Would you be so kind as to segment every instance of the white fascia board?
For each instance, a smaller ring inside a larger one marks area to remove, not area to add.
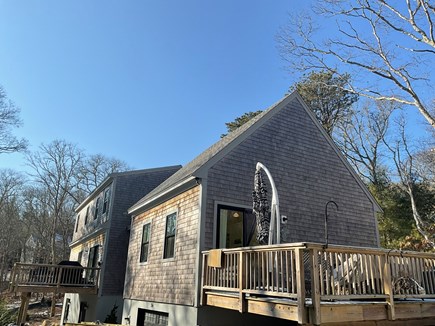
[[[151,205],[160,199],[162,199],[166,196],[172,193],[177,191],[177,189],[182,189],[184,185],[185,186],[192,182],[196,182],[197,177],[193,176],[191,176],[181,181],[169,188],[157,194],[146,201],[137,205],[135,205],[129,208],[127,212],[131,215],[137,215],[137,212]]]

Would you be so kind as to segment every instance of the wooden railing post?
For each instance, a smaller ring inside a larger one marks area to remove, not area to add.
[[[313,325],[321,325],[320,297],[320,282],[321,276],[320,278],[319,262],[318,264],[319,258],[319,249],[310,249],[309,251],[312,256],[311,259],[312,263],[311,284],[311,294],[313,309]]]
[[[298,314],[298,324],[306,324],[306,319],[305,297],[305,286],[304,265],[303,256],[304,252],[304,248],[295,248],[296,271],[297,292]]]
[[[9,288],[9,292],[15,291],[14,290],[16,283],[16,277],[17,263],[15,263],[13,268],[11,278],[10,276]]]
[[[238,277],[239,289],[239,312],[243,313],[246,312],[246,302],[244,292],[243,292],[246,279],[246,273],[244,257],[246,257],[246,255],[244,255],[243,251],[240,251],[239,256],[239,262],[238,267],[239,275],[238,273],[239,279]]]
[[[384,263],[383,261],[383,274],[384,292],[387,296],[386,300],[388,305],[388,319],[391,320],[395,320],[395,312],[393,287],[391,273],[390,263],[388,257],[388,253],[383,256]]]

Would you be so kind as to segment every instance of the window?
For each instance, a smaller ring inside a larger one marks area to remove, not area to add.
[[[75,232],[79,231],[78,230],[79,223],[80,219],[80,214],[78,214],[77,217],[76,225]]]
[[[77,261],[81,264],[82,259],[83,251],[80,251],[78,254],[78,256]]]
[[[89,212],[90,208],[89,205],[86,210],[85,221],[85,226],[87,224],[89,216]]]
[[[159,326],[164,325],[162,326],[168,325],[169,314],[167,313],[156,311],[142,309],[138,309],[138,313],[137,324],[139,326]]]
[[[89,253],[87,267],[92,268],[96,268],[98,263],[99,253],[99,245],[93,246],[95,247],[90,248]],[[93,281],[95,274],[95,270],[93,269],[89,271],[88,277],[88,281]]]
[[[149,247],[150,235],[151,223],[148,223],[143,226],[143,228],[142,237],[140,255],[140,262],[147,262],[148,258]]]
[[[164,242],[164,252],[163,259],[175,257],[174,256],[175,243],[176,223],[176,213],[174,213],[167,216],[166,219],[165,244]]]
[[[218,205],[217,217],[218,225],[217,244],[217,248],[233,248],[247,246],[253,246],[258,245],[258,241],[256,239],[256,225],[255,216],[253,215],[251,210],[237,207]]]
[[[103,205],[102,214],[104,214],[108,211],[109,207],[110,195],[110,188],[108,189],[106,189],[104,195],[104,200]]]
[[[94,220],[98,218],[99,210],[100,202],[100,198],[97,198],[95,207],[94,216]]]

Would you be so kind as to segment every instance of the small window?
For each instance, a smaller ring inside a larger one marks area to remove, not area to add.
[[[104,214],[108,211],[109,207],[110,197],[110,187],[108,190],[107,188],[104,194],[104,200],[103,205],[102,214]]]
[[[176,225],[176,213],[174,213],[167,216],[166,219],[165,244],[164,242],[164,254],[163,259],[175,257],[174,256],[175,243]]]
[[[140,326],[161,326],[168,325],[169,319],[169,314],[167,313],[156,311],[142,309],[138,309],[137,325]]]
[[[98,218],[99,210],[100,202],[100,198],[97,198],[95,207],[94,216],[94,220]]]
[[[86,210],[85,221],[84,225],[85,224],[86,225],[88,221],[89,216],[89,212],[90,208],[89,205]]]
[[[80,219],[80,214],[78,214],[77,217],[76,225],[75,230],[76,233],[78,230],[79,223]]]
[[[147,262],[148,260],[149,245],[150,239],[150,235],[151,223],[148,223],[143,226],[143,228],[142,237],[140,255],[140,262]]]

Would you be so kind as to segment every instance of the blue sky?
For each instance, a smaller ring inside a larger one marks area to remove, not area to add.
[[[186,163],[217,140],[225,130],[225,123],[247,111],[263,109],[280,99],[295,79],[287,73],[276,49],[275,37],[280,26],[286,24],[289,10],[295,10],[296,2],[284,1],[196,1],[0,1],[0,82],[10,98],[20,107],[24,125],[14,133],[29,139],[32,150],[55,139],[63,139],[76,144],[88,153],[99,153],[125,160],[131,167],[140,168]],[[24,160],[21,154],[1,155],[0,166],[24,169]]]
[[[154,0],[130,1],[12,1],[0,0],[0,82],[10,98],[20,107],[24,125],[14,133],[28,139],[32,150],[55,139],[64,139],[75,144],[90,154],[98,153],[124,160],[135,169],[186,163],[216,141],[225,130],[225,123],[246,112],[266,108],[280,99],[297,78],[286,71],[277,51],[275,38],[279,28],[287,23],[289,12],[296,13],[310,3],[284,0],[264,1],[255,0],[185,1]],[[23,154],[2,154],[0,160],[0,168],[7,167],[25,170]]]

